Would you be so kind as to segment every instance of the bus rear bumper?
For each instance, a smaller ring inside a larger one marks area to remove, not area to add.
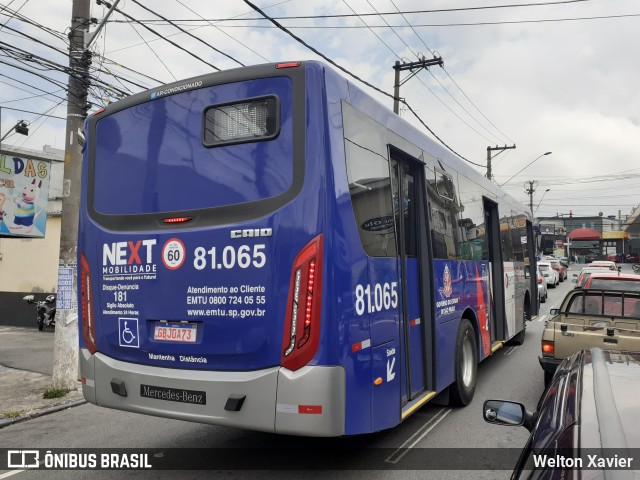
[[[81,349],[79,357],[84,396],[87,401],[100,406],[139,413],[188,421],[286,434],[318,436],[340,436],[344,434],[345,416],[345,376],[343,367],[306,366],[295,372],[279,367],[246,372],[210,371],[163,368],[120,361],[98,352],[92,355],[85,349]],[[237,399],[245,396],[239,410],[230,410],[229,398]]]

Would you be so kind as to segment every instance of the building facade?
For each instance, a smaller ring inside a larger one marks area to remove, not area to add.
[[[37,300],[57,291],[58,264],[61,224],[62,190],[64,171],[64,151],[47,146],[43,147],[42,151],[10,148],[0,145],[0,158],[4,157],[4,164],[9,165],[14,158],[22,159],[24,163],[33,160],[48,162],[51,171],[46,206],[46,224],[44,237],[31,238],[27,235],[21,236],[12,236],[6,233],[6,228],[0,236],[0,325],[11,325],[36,326],[35,308],[22,300],[25,295],[33,293]],[[4,216],[4,222],[15,222],[15,212]],[[17,184],[10,192],[19,199],[20,188]]]

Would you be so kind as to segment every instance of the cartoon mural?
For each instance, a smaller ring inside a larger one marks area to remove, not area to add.
[[[30,237],[45,237],[46,216],[51,167],[50,162],[0,154],[0,236]]]

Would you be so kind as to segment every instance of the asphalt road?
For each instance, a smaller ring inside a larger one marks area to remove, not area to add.
[[[476,448],[500,448],[510,453],[524,446],[529,434],[523,427],[502,427],[486,424],[482,418],[482,405],[486,399],[508,399],[523,402],[531,411],[535,408],[543,389],[543,375],[538,359],[541,333],[550,308],[556,307],[573,284],[568,280],[555,289],[550,289],[548,299],[537,318],[528,323],[525,341],[521,346],[506,346],[479,366],[478,384],[473,402],[463,409],[427,404],[401,425],[391,430],[363,436],[335,439],[323,439],[291,437],[164,419],[105,409],[87,404],[10,426],[0,430],[0,448],[115,448],[156,449],[179,448],[188,449],[203,448],[212,454],[222,448],[272,447],[292,455],[325,455],[325,449],[354,449],[355,453],[373,451],[382,456],[388,469],[368,470],[366,461],[360,461],[356,470],[336,471],[331,458],[326,458],[326,469],[310,471],[226,471],[217,473],[229,479],[274,477],[335,478],[424,478],[426,473],[419,470],[408,470],[421,455],[437,455],[431,448],[461,449],[460,455],[478,455]],[[75,471],[72,476],[77,479],[113,478],[123,476],[147,479],[164,478],[192,478],[209,477],[212,472],[191,471],[187,472],[153,471],[119,472],[111,471]],[[511,471],[504,469],[504,462],[487,459],[482,471],[456,470],[441,470],[429,472],[427,477],[438,479],[508,479]],[[69,471],[25,471],[12,474],[11,479],[68,478]],[[4,345],[0,350],[0,364],[6,349]],[[6,478],[0,470],[0,479]]]

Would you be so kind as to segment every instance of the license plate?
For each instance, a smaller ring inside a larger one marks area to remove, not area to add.
[[[197,404],[202,405],[206,405],[206,392],[172,388],[141,384],[140,387],[140,396],[143,397],[176,402]]]
[[[195,343],[197,335],[197,324],[193,323],[159,323],[155,325],[154,332],[154,340],[161,341],[185,343]]]

